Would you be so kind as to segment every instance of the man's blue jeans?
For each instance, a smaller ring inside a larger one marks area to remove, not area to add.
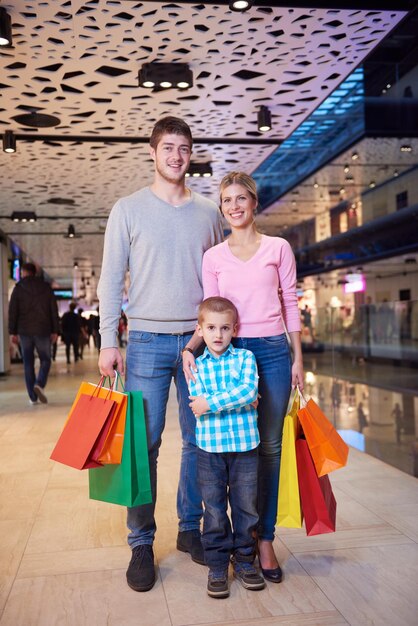
[[[291,356],[288,342],[285,333],[277,336],[258,338],[233,338],[233,344],[239,348],[245,348],[253,352],[256,358],[259,377],[259,391],[260,397],[258,407],[258,427],[260,435],[259,458],[258,494],[258,511],[260,519],[257,531],[260,539],[272,541],[274,537],[275,523],[277,515],[278,491],[283,423],[288,404],[291,387]]]
[[[202,542],[204,548],[205,562],[210,568],[227,568],[231,555],[235,555],[236,560],[253,562],[255,555],[255,540],[253,533],[257,526],[258,521],[257,506],[257,449],[244,452],[211,453],[198,448],[198,480],[205,506]],[[228,499],[230,504],[232,525],[227,513]]]
[[[51,363],[51,341],[50,336],[41,336],[19,335],[19,339],[21,347],[24,367],[25,382],[29,397],[32,401],[36,401],[37,397],[33,389],[35,384],[39,385],[43,389],[46,385]],[[40,365],[37,378],[35,374],[35,347],[40,360]]]
[[[182,335],[153,333],[142,331],[130,331],[126,359],[126,391],[140,390],[143,394],[145,415],[146,421],[151,481],[153,500],[152,504],[128,508],[127,524],[130,531],[128,542],[132,549],[141,544],[152,544],[156,529],[154,516],[157,490],[157,460],[165,423],[166,411],[170,385],[173,378],[176,386],[179,409],[179,418],[182,437],[182,451],[179,483],[177,497],[177,510],[180,531],[199,529],[203,511],[200,491],[197,484],[197,452],[195,436],[196,420],[189,406],[189,392],[183,372],[181,350],[188,342],[192,333]]]

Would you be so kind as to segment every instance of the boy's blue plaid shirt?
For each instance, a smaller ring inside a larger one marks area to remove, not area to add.
[[[258,387],[258,375],[255,357],[249,350],[233,348],[232,343],[225,353],[218,358],[213,357],[207,348],[201,357],[196,360],[198,371],[196,375],[196,382],[191,381],[189,385],[191,396],[204,396],[208,402],[211,411],[197,418],[196,433],[197,446],[208,452],[241,452],[253,449],[259,445],[259,435],[257,427],[257,411],[249,404],[257,399]]]

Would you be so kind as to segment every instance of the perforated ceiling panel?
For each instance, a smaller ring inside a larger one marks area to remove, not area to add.
[[[256,116],[260,104],[272,108],[273,130],[264,136],[283,140],[309,115],[403,17],[404,12],[266,8],[254,7],[244,15],[231,12],[227,6],[96,0],[95,1],[1,2],[12,16],[14,48],[0,50],[1,93],[0,128],[20,133],[37,132],[13,119],[16,115],[37,111],[58,117],[61,122],[56,128],[38,129],[38,133],[54,135],[124,137],[148,136],[155,121],[168,113],[185,118],[197,138],[245,138],[264,137],[257,131]],[[98,216],[105,218],[117,198],[151,182],[153,169],[146,144],[65,142],[55,141],[19,142],[16,154],[1,156],[2,193],[0,203],[0,227],[7,232],[34,232],[34,225],[15,226],[7,219],[12,210],[34,209],[37,213],[36,236],[15,234],[14,239],[55,278],[69,277],[74,257],[83,253],[95,267],[101,262],[102,235],[91,235],[72,241],[61,239],[72,217],[77,232],[100,232]],[[196,144],[194,157],[199,161],[212,161],[213,179],[190,179],[190,185],[198,191],[216,199],[219,179],[229,170],[239,168],[251,173],[275,147],[270,145],[214,145]],[[143,63],[153,61],[188,62],[194,74],[194,87],[187,91],[171,89],[154,92],[138,87],[137,73]],[[91,220],[77,221],[76,215],[93,216]],[[41,217],[64,217],[55,222]]]

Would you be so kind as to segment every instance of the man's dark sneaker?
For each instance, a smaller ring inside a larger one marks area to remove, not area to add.
[[[207,591],[208,595],[215,598],[225,598],[229,596],[228,579],[228,568],[214,569],[210,568],[208,576]]]
[[[199,564],[204,565],[204,554],[203,547],[201,541],[201,534],[198,528],[192,530],[179,532],[177,538],[177,549],[183,552],[190,553],[193,561]]]
[[[45,405],[48,401],[43,389],[43,388],[36,384],[35,384],[33,389],[35,394],[41,403],[45,403]]]
[[[232,560],[234,577],[237,578],[246,589],[251,590],[262,590],[265,586],[265,581],[263,577],[256,568],[253,563],[249,562],[245,562],[238,561],[233,558]]]
[[[142,592],[150,590],[155,585],[155,575],[154,558],[152,546],[147,544],[136,546],[132,551],[132,556],[126,574],[128,586],[136,591]]]

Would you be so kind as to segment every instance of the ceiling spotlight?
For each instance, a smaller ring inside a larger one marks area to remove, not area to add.
[[[37,216],[35,212],[31,211],[14,211],[11,215],[11,220],[14,222],[24,222],[22,223],[29,222],[33,222],[37,221]]]
[[[229,8],[231,11],[240,12],[244,12],[250,9],[253,4],[253,0],[230,0],[229,4]]]
[[[351,156],[351,158],[353,161],[358,159],[359,157],[358,153],[357,152],[353,152]]]
[[[166,89],[171,87],[175,87],[179,89],[187,89],[193,86],[193,74],[187,63],[166,63],[152,62],[143,64],[138,73],[139,86],[147,88],[161,88]]]
[[[63,238],[71,238],[69,239],[77,238],[81,238],[81,235],[76,234],[75,228],[74,225],[70,224],[68,227],[67,234],[63,236],[65,237]]]
[[[315,180],[313,186],[316,190],[319,186],[318,182]]]
[[[0,7],[0,46],[12,46],[12,36],[11,17],[3,7]]]
[[[393,175],[394,177],[398,177],[399,173],[398,170],[395,170]]]
[[[412,152],[412,148],[411,145],[410,145],[405,144],[400,146],[400,151],[403,152]]]
[[[344,172],[347,173],[350,171],[349,165],[347,163],[344,167]]]
[[[78,262],[76,261],[74,261],[73,267],[74,269],[78,269],[79,265],[78,267]]]
[[[369,186],[370,188],[374,188],[376,185],[375,181],[373,179],[371,182],[370,180]]]
[[[259,109],[257,117],[258,125],[258,130],[261,132],[265,132],[271,130],[271,114],[269,108],[263,105]]]
[[[3,138],[3,151],[7,153],[12,153],[16,152],[16,138],[12,131],[8,130],[7,129],[4,133]]]
[[[187,171],[186,176],[191,177],[189,176],[196,177],[211,177],[213,173],[212,168],[210,162],[191,162]]]

